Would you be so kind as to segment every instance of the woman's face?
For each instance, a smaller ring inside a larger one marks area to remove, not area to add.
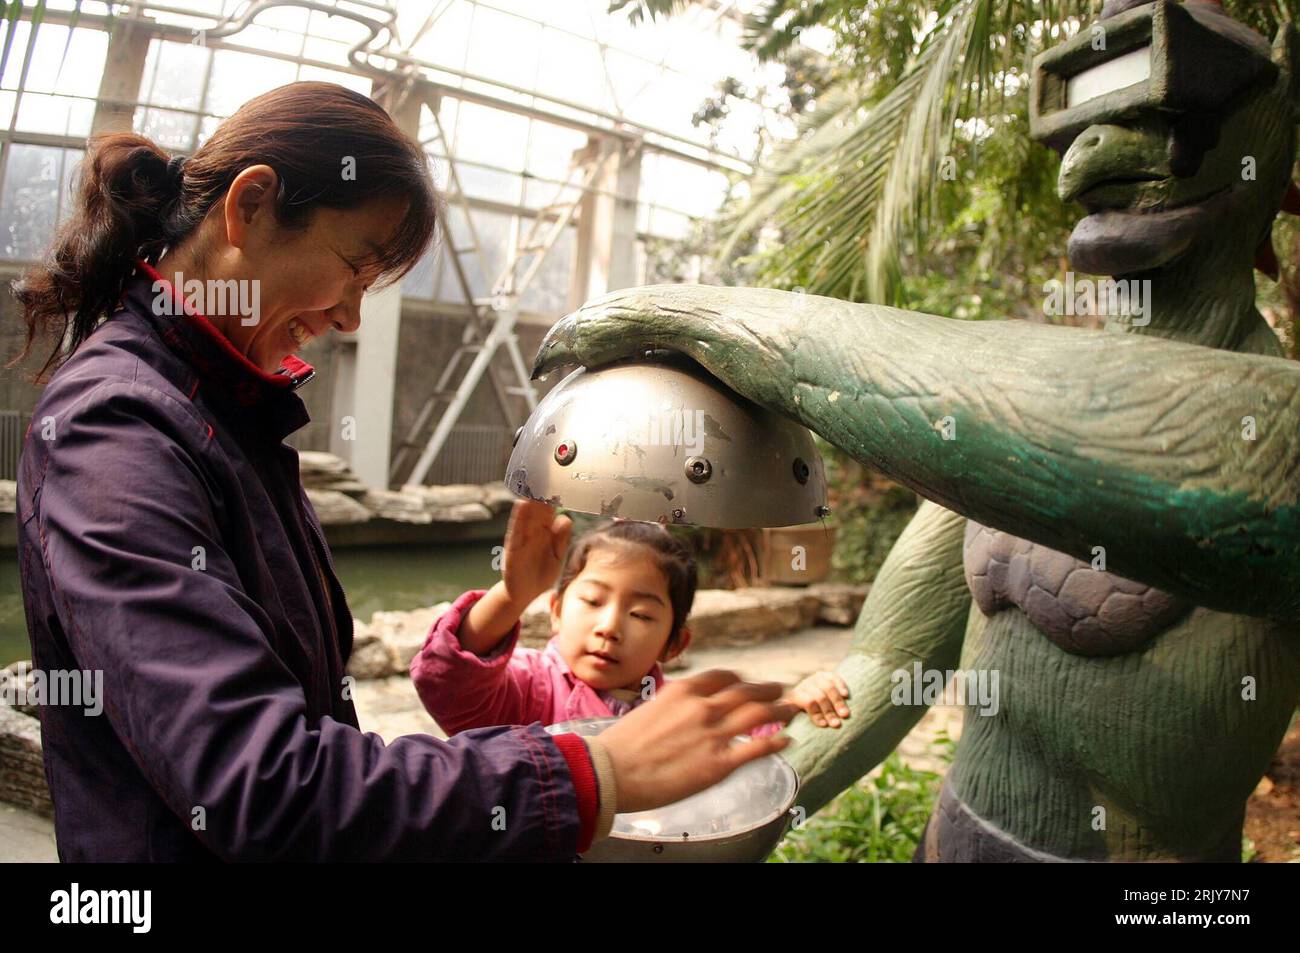
[[[575,676],[599,691],[617,688],[643,689],[642,680],[662,657],[671,632],[673,614],[665,577],[642,546],[594,546],[588,553],[583,570],[566,587],[562,601],[552,592],[552,631],[559,636],[557,647]],[[673,655],[685,648],[684,644],[674,647]]]
[[[307,228],[285,228],[276,221],[272,206],[278,182],[269,166],[253,166],[234,180],[222,207],[208,220],[217,234],[209,236],[204,272],[207,279],[237,279],[243,308],[227,307],[224,314],[205,314],[252,363],[273,374],[286,356],[331,330],[352,334],[360,325],[361,297],[378,276],[375,254],[402,220],[406,202],[396,199],[378,200],[351,210],[319,208],[310,216]],[[159,266],[165,278],[174,278],[163,261]]]

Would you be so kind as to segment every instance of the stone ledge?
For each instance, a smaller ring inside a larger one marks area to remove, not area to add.
[[[53,810],[45,776],[38,719],[22,713],[0,701],[0,799],[46,817],[53,817]]]

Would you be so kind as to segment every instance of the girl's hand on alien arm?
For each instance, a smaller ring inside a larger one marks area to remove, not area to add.
[[[847,683],[839,676],[832,672],[820,672],[807,677],[785,696],[785,700],[794,703],[804,710],[816,726],[838,728],[842,725],[841,719],[846,719],[851,715],[847,702],[850,693]]]

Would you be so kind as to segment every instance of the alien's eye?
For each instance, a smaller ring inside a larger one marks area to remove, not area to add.
[[[1144,82],[1151,77],[1151,48],[1147,46],[1126,53],[1070,77],[1067,82],[1066,97],[1066,108],[1073,107],[1106,94]]]

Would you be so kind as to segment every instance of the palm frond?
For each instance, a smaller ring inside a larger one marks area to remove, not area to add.
[[[877,76],[875,87],[853,79],[822,96],[821,119],[802,125],[796,139],[780,148],[753,181],[749,201],[730,215],[723,255],[730,255],[746,235],[768,223],[780,230],[780,251],[766,260],[763,281],[780,287],[798,284],[815,293],[886,302],[895,300],[901,275],[900,250],[910,242],[922,249],[929,235],[940,164],[950,152],[959,119],[977,119],[996,129],[1006,110],[1007,77],[1026,78],[1033,53],[1075,31],[1100,12],[1101,0],[934,0],[921,4],[938,22],[920,40],[902,77]],[[907,1],[844,3],[778,0],[751,20],[755,49],[776,49],[800,30],[821,17],[841,16],[853,6],[873,17],[908,7]],[[1300,20],[1300,0],[1225,0],[1226,11],[1271,38],[1282,23]]]

